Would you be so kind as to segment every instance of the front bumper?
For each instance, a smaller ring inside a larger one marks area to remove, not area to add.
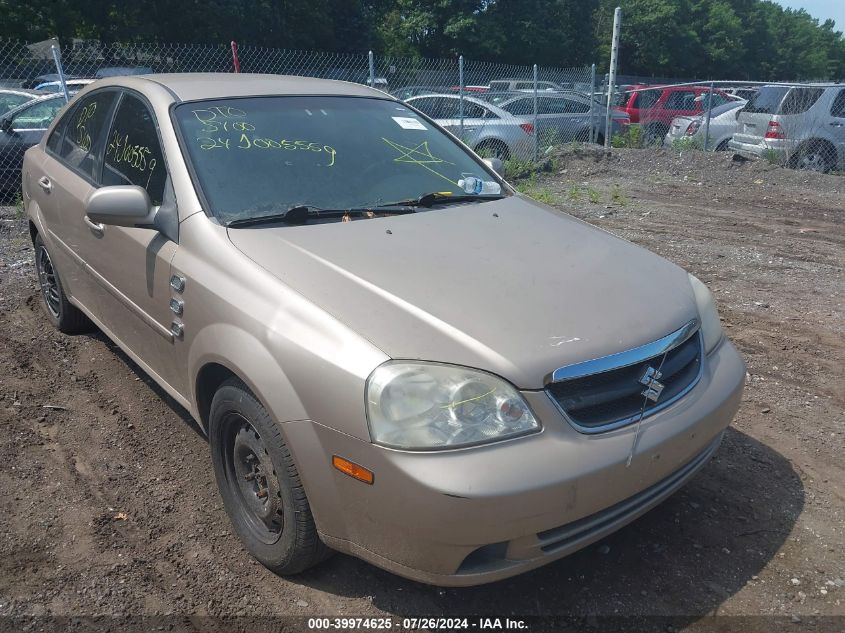
[[[635,433],[635,425],[596,435],[582,435],[564,420],[544,391],[523,394],[545,427],[537,434],[482,447],[425,453],[390,450],[355,439],[309,421],[285,424],[287,439],[297,461],[321,536],[329,546],[357,556],[400,575],[441,586],[476,585],[512,576],[559,559],[613,532],[649,510],[682,486],[715,453],[723,433],[738,409],[745,378],[745,365],[731,343],[725,339],[707,358],[700,382],[684,398],[643,421],[631,466],[625,466]],[[362,465],[376,473],[371,487],[331,469],[330,462],[335,453]]]

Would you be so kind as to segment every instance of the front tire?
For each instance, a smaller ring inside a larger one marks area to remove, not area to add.
[[[279,429],[266,410],[242,381],[233,377],[223,383],[212,400],[209,419],[209,438],[215,475],[222,499],[235,531],[249,553],[270,570],[280,575],[296,574],[310,568],[332,554],[319,538],[309,504],[296,467]]]
[[[79,309],[70,303],[66,295],[58,272],[55,268],[51,257],[40,235],[36,234],[33,241],[35,256],[35,264],[40,288],[41,304],[48,319],[55,328],[64,333],[73,334],[91,329],[92,323]]]

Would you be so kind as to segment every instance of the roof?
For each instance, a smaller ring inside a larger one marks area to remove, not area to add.
[[[359,84],[342,81],[283,75],[238,73],[172,73],[170,74],[153,74],[116,77],[99,80],[97,85],[120,85],[142,90],[145,83],[154,82],[166,88],[180,100],[185,101],[229,97],[264,95],[329,95],[390,97],[384,92]]]

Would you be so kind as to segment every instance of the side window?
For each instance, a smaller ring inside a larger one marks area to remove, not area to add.
[[[135,185],[145,188],[153,204],[158,205],[162,202],[166,177],[166,168],[163,158],[155,121],[146,105],[138,98],[125,93],[119,104],[107,139],[102,176],[102,185]]]
[[[489,113],[486,109],[479,105],[464,101],[464,114],[465,118],[472,118],[476,119],[487,118]],[[457,108],[460,108],[459,103]]]
[[[805,112],[814,105],[823,93],[825,89],[817,88],[794,88],[788,94],[781,105],[779,113],[788,115],[793,114],[800,114]]]
[[[515,89],[518,90],[533,90],[534,85],[533,82],[520,82],[516,84]],[[540,89],[540,87],[538,84],[538,89]]]
[[[659,99],[661,94],[661,90],[645,90],[637,93],[636,107],[640,109],[645,109],[653,107]]]
[[[107,132],[105,128],[110,110],[115,98],[115,92],[99,92],[91,95],[81,100],[70,115],[59,153],[61,159],[71,167],[79,171],[88,177],[93,179],[97,162],[97,153]]]
[[[58,154],[60,150],[64,132],[67,125],[68,120],[72,117],[73,109],[70,109],[62,118],[56,126],[47,141],[47,148],[52,152]]]
[[[582,102],[569,99],[564,100],[566,107],[566,112],[569,113],[583,114],[589,112],[590,108],[588,104]]]
[[[436,113],[438,98],[426,97],[428,98],[416,99],[410,104],[431,118],[437,118]]]
[[[845,118],[845,88],[839,92],[834,101],[831,107],[831,115],[835,117]]]
[[[664,104],[664,109],[671,110],[683,110],[690,111],[695,110],[695,103],[696,94],[692,91],[678,90],[670,93]]]
[[[0,115],[1,115],[25,103],[33,98],[32,96],[12,93],[0,93]]]
[[[11,123],[14,130],[42,130],[47,128],[52,122],[58,112],[64,104],[63,99],[49,99],[32,105],[17,113],[13,118]]]
[[[503,109],[514,116],[523,116],[533,114],[533,99],[524,98],[514,101],[503,106]]]

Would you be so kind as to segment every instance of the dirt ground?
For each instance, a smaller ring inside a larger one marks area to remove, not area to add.
[[[845,630],[845,221],[845,176],[799,173],[759,163],[735,163],[727,155],[619,150],[608,160],[573,149],[558,157],[548,172],[520,186],[562,210],[655,251],[697,274],[714,292],[727,332],[749,364],[744,403],[716,458],[686,488],[632,525],[579,553],[531,573],[481,588],[443,590],[404,580],[342,554],[306,573],[288,580],[274,576],[249,558],[232,532],[215,487],[207,443],[190,418],[100,333],[70,337],[54,332],[41,314],[28,237],[12,206],[0,214],[0,630],[39,630],[53,616],[188,616],[198,631],[211,628],[211,616],[419,616],[423,615],[582,616],[588,629],[607,629],[604,616],[671,616],[659,630],[724,630],[730,620],[703,616],[783,616],[743,621],[742,630]],[[562,623],[533,619],[530,630],[563,630]]]

